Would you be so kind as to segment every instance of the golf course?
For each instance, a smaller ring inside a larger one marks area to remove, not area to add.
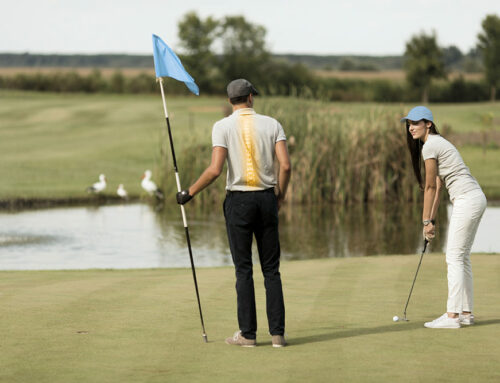
[[[433,319],[445,310],[446,284],[444,255],[430,254],[425,256],[407,312],[408,322],[392,322],[393,315],[401,316],[419,256],[390,256],[286,262],[281,267],[286,305],[288,346],[281,349],[272,348],[267,329],[263,281],[259,271],[255,273],[259,329],[256,348],[240,348],[226,345],[223,340],[237,330],[233,267],[197,269],[208,343],[203,342],[190,269],[0,272],[0,302],[2,309],[0,320],[0,382],[231,382],[238,381],[261,382],[379,382],[396,381],[419,382],[494,382],[500,380],[500,316],[495,304],[500,300],[500,256],[473,254],[476,325],[459,329],[437,330],[423,328],[423,322]]]
[[[458,2],[440,1],[251,1],[112,2],[27,0],[3,3],[0,49],[0,383],[500,383],[500,174],[500,0]]]
[[[266,326],[264,282],[257,265],[254,272],[258,315],[257,349],[230,347],[223,342],[237,330],[234,267],[197,268],[202,307],[209,343],[204,344],[190,269],[166,269],[22,271],[0,271],[0,382],[229,382],[240,381],[263,382],[386,382],[390,381],[489,382],[500,381],[500,315],[495,305],[500,299],[500,254],[473,254],[476,325],[454,330],[425,329],[422,325],[446,311],[446,265],[443,253],[426,254],[407,310],[408,322],[392,322],[393,315],[401,317],[420,256],[402,255],[286,261],[281,266],[286,309],[287,348],[273,349]],[[2,156],[0,199],[5,206],[41,201],[49,205],[116,203],[116,187],[122,182],[134,201],[152,202],[141,189],[140,177],[147,168],[153,170],[153,178],[164,187],[167,205],[175,204],[174,174],[165,152],[165,123],[159,95],[57,94],[0,90],[0,149]],[[394,137],[393,145],[404,144],[404,128],[399,120],[413,105],[360,103],[330,103],[301,99],[263,97],[256,100],[256,112],[275,113],[296,143],[289,148],[295,173],[290,187],[295,203],[307,203],[301,188],[309,182],[320,184],[332,158],[319,156],[325,136],[352,139],[355,144],[346,149],[336,148],[338,156],[358,155],[357,147],[378,149],[367,156],[383,156],[387,164],[402,153],[395,147],[383,148],[369,138],[372,133],[387,127],[386,137]],[[500,144],[498,137],[500,104],[492,103],[431,105],[439,127],[457,142],[457,147],[490,201],[500,198]],[[190,183],[209,162],[212,124],[227,113],[227,101],[221,97],[190,97],[167,98],[182,183]],[[192,206],[218,211],[224,177],[186,208],[188,215]],[[103,196],[88,195],[85,189],[105,173],[109,184]],[[356,179],[336,173],[336,177],[345,177],[335,193],[355,188]],[[377,185],[369,185],[369,200],[384,201]],[[323,189],[309,201],[318,204],[332,189]],[[294,205],[290,203],[281,213],[286,217]],[[343,199],[342,209],[348,209],[352,200]],[[385,171],[374,163],[373,171]],[[330,210],[337,206],[324,201]]]
[[[141,197],[140,177],[146,169],[152,170],[154,179],[167,190],[175,190],[161,99],[160,95],[58,94],[11,91],[0,91],[0,127],[2,135],[0,150],[3,154],[3,165],[0,169],[0,201],[49,199],[53,200],[90,199],[85,189],[97,180],[100,173],[106,174],[109,186],[103,195],[114,196],[118,184],[122,183],[132,197]],[[319,185],[333,181],[323,179],[324,172],[332,172],[336,181],[341,180],[341,187],[323,189],[323,194],[343,196],[349,186],[351,195],[364,174],[359,173],[361,167],[352,164],[354,158],[367,164],[376,156],[390,168],[407,159],[404,126],[398,120],[414,105],[361,103],[331,103],[293,98],[263,98],[257,99],[255,107],[257,112],[274,114],[282,123],[288,136],[297,143],[290,150],[295,173],[291,184],[297,191],[297,202],[311,202],[304,199],[298,187],[311,184]],[[500,199],[500,138],[498,134],[500,107],[499,103],[475,103],[471,104],[438,104],[432,106],[438,126],[446,138],[448,133],[457,140],[460,153],[485,192],[488,199]],[[182,184],[192,182],[210,162],[211,132],[213,123],[227,114],[229,104],[224,97],[191,97],[168,97],[167,102]],[[221,176],[214,186],[199,197],[203,199],[208,195],[220,198],[224,188],[224,180]],[[411,174],[404,171],[405,182],[417,191]],[[385,145],[375,140],[381,130],[390,144]],[[312,202],[321,203],[324,196],[317,195]],[[385,185],[367,185],[374,190]],[[371,172],[385,172],[373,166]],[[332,147],[330,151],[325,145],[325,138]],[[173,198],[173,193],[167,193],[167,199]],[[356,193],[363,194],[368,191],[361,189]]]

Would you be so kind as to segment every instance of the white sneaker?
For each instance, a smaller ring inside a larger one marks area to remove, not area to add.
[[[427,322],[423,325],[428,328],[441,328],[452,329],[461,328],[459,318],[449,318],[447,313],[444,313],[443,315],[434,320],[430,322]]]
[[[474,315],[472,314],[460,314],[459,317],[459,321],[461,325],[473,325],[474,323]]]

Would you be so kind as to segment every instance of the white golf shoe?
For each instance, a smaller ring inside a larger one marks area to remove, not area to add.
[[[427,322],[423,325],[428,328],[436,328],[453,329],[461,328],[459,318],[449,318],[447,313],[444,313],[443,315],[434,320],[430,322]]]
[[[460,314],[459,317],[459,321],[461,325],[473,325],[474,323],[474,315],[472,314]]]

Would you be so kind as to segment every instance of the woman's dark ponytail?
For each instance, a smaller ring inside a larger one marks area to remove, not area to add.
[[[421,190],[423,190],[423,183],[421,171],[421,154],[424,143],[419,139],[415,140],[409,131],[409,123],[407,119],[406,124],[407,143],[411,158],[413,170],[418,183]],[[422,120],[424,123],[431,122],[430,134],[439,134],[436,126],[432,121]]]

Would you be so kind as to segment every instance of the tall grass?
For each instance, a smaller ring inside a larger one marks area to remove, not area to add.
[[[415,182],[408,153],[406,148],[405,127],[398,121],[403,112],[397,114],[375,106],[362,113],[337,113],[335,104],[291,98],[274,98],[263,100],[259,105],[257,112],[273,116],[281,122],[287,135],[293,171],[287,200],[291,203],[310,204],[316,203],[397,202],[416,200],[420,194]],[[210,145],[198,145],[187,149],[181,154],[183,179],[190,183],[195,180],[209,163],[211,149]],[[224,195],[224,178],[199,195],[196,199],[208,202],[221,202]],[[168,184],[175,182],[172,177],[163,181]],[[171,162],[163,160],[163,165],[169,167]]]

